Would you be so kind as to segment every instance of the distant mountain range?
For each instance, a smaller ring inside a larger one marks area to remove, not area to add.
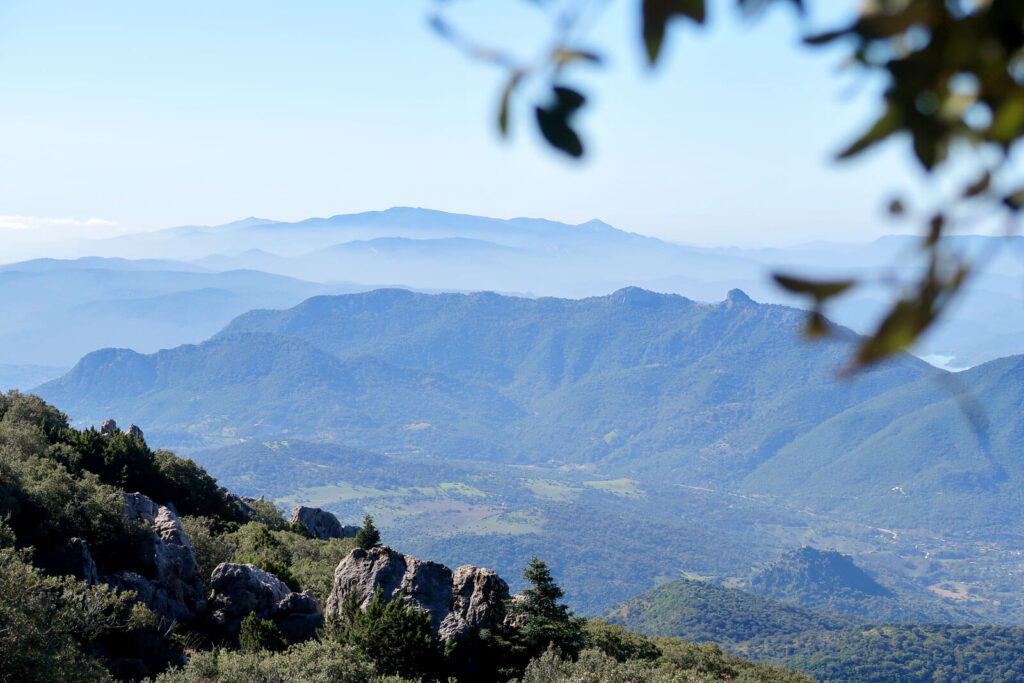
[[[129,347],[145,352],[203,339],[216,332],[232,317],[256,307],[291,306],[315,294],[359,291],[357,286],[319,284],[262,272],[244,270],[211,272],[190,264],[160,260],[133,260],[94,257],[72,260],[42,259],[0,266],[0,316],[5,321],[0,333],[0,363],[11,366],[69,366],[87,352],[107,346]],[[7,375],[25,390],[39,381],[27,385],[16,373]]]
[[[356,291],[394,285],[426,291],[493,291],[531,296],[585,297],[602,295],[629,285],[678,294],[700,301],[720,301],[730,289],[741,288],[759,301],[805,305],[773,286],[769,274],[776,270],[832,276],[860,276],[874,283],[837,302],[829,312],[831,318],[861,333],[871,330],[884,306],[900,288],[895,284],[921,265],[915,237],[888,237],[866,245],[820,244],[784,249],[697,248],[680,245],[616,229],[596,219],[576,226],[537,218],[497,219],[398,206],[387,210],[286,222],[252,218],[217,226],[187,226],[59,246],[67,254],[118,257],[119,261],[23,263],[11,267],[20,271],[44,269],[48,272],[89,267],[121,271],[211,272],[253,270],[319,283],[342,283],[341,287],[320,292]],[[988,261],[962,302],[920,345],[916,352],[951,367],[964,367],[1024,351],[1024,291],[1020,286],[1024,240],[959,235],[950,239],[965,254],[979,254],[1000,239],[999,258]],[[240,311],[218,300],[188,302],[188,309],[221,325]],[[80,301],[103,305],[107,293],[78,281]],[[298,302],[248,293],[252,307],[279,307]],[[0,354],[0,362],[60,365],[71,361],[53,358],[9,359]],[[111,344],[147,352],[153,345],[136,344],[136,336],[125,334]],[[165,337],[165,347],[184,341],[198,342],[213,329],[208,324],[204,335]],[[162,318],[157,308],[149,322],[157,327],[179,328],[181,321]],[[113,327],[111,338],[124,331]],[[189,288],[184,282],[175,291]]]

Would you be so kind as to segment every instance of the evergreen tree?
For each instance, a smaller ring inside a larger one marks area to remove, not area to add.
[[[559,602],[565,592],[556,584],[546,563],[536,557],[532,557],[522,576],[531,584],[518,597],[510,602],[508,608],[508,622],[510,626],[484,634],[485,643],[495,654],[500,678],[506,679],[520,677],[529,662],[551,648],[561,652],[563,656],[574,660],[586,643],[585,619],[574,617],[568,606]]]
[[[364,516],[362,527],[355,537],[355,542],[358,547],[367,550],[380,545],[380,534],[374,525],[373,518],[369,513]]]
[[[433,680],[443,676],[443,655],[439,639],[435,633],[429,615],[421,608],[408,606],[400,599],[387,601],[379,586],[365,609],[361,609],[361,595],[354,585],[343,603],[339,619],[328,624],[328,631],[342,644],[354,646],[376,666],[378,672],[386,676],[394,675],[412,679]]]

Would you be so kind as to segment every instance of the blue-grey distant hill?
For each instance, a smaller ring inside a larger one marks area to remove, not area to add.
[[[806,305],[774,287],[769,274],[776,270],[828,277],[859,277],[872,284],[838,300],[829,312],[832,319],[863,334],[871,331],[893,295],[893,282],[909,278],[922,264],[916,236],[889,236],[868,244],[814,244],[784,248],[706,248],[681,245],[621,230],[595,219],[576,225],[538,218],[500,219],[399,206],[391,209],[288,222],[251,218],[216,226],[186,226],[86,243],[79,248],[104,255],[185,260],[213,270],[252,269],[314,281],[390,284],[431,291],[463,291],[484,290],[575,298],[600,295],[629,285],[679,294],[698,301],[717,301],[738,286],[759,301]],[[1024,293],[1021,287],[1024,239],[963,235],[950,238],[950,247],[967,256],[996,252],[998,259],[985,258],[967,293],[920,345],[916,352],[953,367],[964,367],[1024,351]]]
[[[87,352],[107,346],[129,347],[146,352],[208,337],[236,315],[256,307],[290,306],[314,294],[352,290],[342,285],[331,286],[250,270],[210,272],[190,264],[160,260],[133,260],[113,258],[84,258],[75,260],[42,259],[0,266],[0,317],[5,322],[0,330],[0,361],[8,365],[69,366]],[[26,390],[35,384],[20,384]]]

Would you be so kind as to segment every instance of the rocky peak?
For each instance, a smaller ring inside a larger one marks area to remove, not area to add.
[[[342,525],[332,513],[321,509],[302,506],[297,506],[292,509],[291,523],[299,522],[315,537],[322,540],[328,540],[332,538],[347,538],[354,537],[361,529],[357,526]]]
[[[133,439],[137,439],[141,440],[144,439],[144,434],[140,427],[134,424],[131,424],[126,432],[128,436],[132,437]]]
[[[740,289],[736,288],[728,291],[726,301],[727,305],[732,306],[742,304],[750,304],[755,302],[744,292]]]
[[[195,552],[181,526],[176,512],[168,506],[159,505],[141,493],[117,493],[125,502],[125,513],[128,519],[146,525],[153,531],[155,538],[151,560],[153,569],[145,576],[133,572],[123,571],[115,572],[107,582],[126,590],[135,590],[143,600],[159,615],[168,621],[189,621],[195,619],[205,606],[202,579],[199,574]]]
[[[454,573],[443,564],[421,560],[386,547],[380,547],[367,550],[355,548],[336,568],[332,591],[327,604],[327,614],[338,614],[350,593],[355,590],[364,609],[379,587],[387,600],[402,599],[406,604],[419,607],[429,615],[436,631],[443,641],[461,640],[480,629],[502,622],[504,615],[504,603],[508,595],[508,586],[494,571],[467,565],[459,567]]]
[[[111,419],[107,419],[101,424],[100,434],[104,436],[112,436],[120,431],[117,425],[115,420]]]

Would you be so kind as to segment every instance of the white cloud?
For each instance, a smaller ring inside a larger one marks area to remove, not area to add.
[[[107,233],[117,226],[116,222],[98,218],[81,219],[71,218],[55,218],[31,216],[0,215],[0,230],[32,231],[81,232],[83,236],[92,236],[88,234],[93,231]]]

